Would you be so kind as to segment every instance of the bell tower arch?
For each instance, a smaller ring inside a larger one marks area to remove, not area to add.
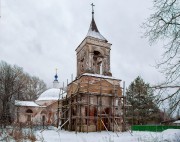
[[[85,73],[99,74],[103,75],[112,76],[111,72],[110,71],[110,55],[111,45],[100,33],[96,25],[94,18],[94,10],[92,10],[92,18],[91,22],[90,27],[87,34],[85,38],[77,48],[76,50],[77,58],[77,77],[78,77]]]

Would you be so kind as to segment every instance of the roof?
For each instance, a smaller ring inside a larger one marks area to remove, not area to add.
[[[84,76],[89,76],[101,78],[108,79],[117,80],[121,80],[119,79],[111,76],[107,76],[99,74],[93,74],[89,73],[85,73],[81,75]]]
[[[180,124],[180,120],[178,120],[172,123],[179,124]]]
[[[97,27],[95,22],[94,17],[92,17],[92,21],[91,22],[90,27],[86,36],[87,38],[88,36],[91,37],[97,38],[106,42],[108,42],[100,33]]]
[[[61,98],[66,96],[66,92],[62,90],[56,88],[52,88],[50,89],[49,89],[42,93],[36,101],[47,100],[58,100],[60,98],[61,100]]]
[[[39,105],[32,101],[23,101],[15,100],[15,105],[18,106],[26,106],[37,107],[41,107]]]

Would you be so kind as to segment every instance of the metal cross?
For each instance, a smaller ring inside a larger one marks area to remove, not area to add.
[[[92,6],[92,13],[94,13],[94,9],[93,8],[95,6],[92,2],[91,6]]]

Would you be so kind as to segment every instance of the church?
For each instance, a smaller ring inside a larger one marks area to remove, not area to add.
[[[66,88],[59,87],[58,83],[58,77],[56,72],[54,83],[53,81],[53,88],[47,90],[41,94],[37,100],[33,101],[22,101],[16,100],[15,104],[16,106],[16,122],[24,124],[43,125],[54,125],[62,128],[69,131],[84,132],[90,132],[107,130],[108,131],[123,131],[125,126],[124,119],[123,115],[125,111],[123,105],[125,101],[122,92],[122,87],[120,86],[121,80],[112,76],[110,65],[110,55],[111,45],[105,37],[101,35],[96,25],[94,17],[94,9],[92,12],[92,18],[88,32],[86,36],[76,49],[77,61],[77,74],[76,79],[69,83]]]

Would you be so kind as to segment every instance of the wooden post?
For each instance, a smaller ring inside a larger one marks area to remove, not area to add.
[[[69,100],[70,104],[69,102],[70,106],[69,104],[70,110],[70,114],[69,125],[70,129],[69,127],[70,132],[72,129],[72,93],[69,95],[71,95]]]
[[[82,132],[82,122],[83,118],[82,120],[82,114],[81,110],[82,104],[81,105],[82,101],[82,94],[80,94],[80,132]],[[81,84],[80,85],[81,87]]]
[[[126,114],[125,109],[125,82],[123,82],[123,131],[125,131],[125,126],[126,128],[125,123],[126,123],[125,120],[125,112]]]
[[[98,122],[99,118],[98,113],[98,107],[99,109],[98,105],[99,107],[98,102],[99,96],[97,94],[96,98],[97,98],[96,111],[96,131],[99,131],[98,126]]]
[[[87,133],[89,130],[88,131],[89,124],[89,120],[90,116],[89,118],[90,113],[90,109],[89,100],[89,76],[88,78],[88,84],[87,93],[88,97],[87,95],[88,106],[87,109],[88,107],[87,113],[88,117],[87,115]]]
[[[101,77],[100,79],[100,120],[102,120],[102,90],[101,81]],[[101,132],[101,127],[102,127],[100,122],[100,130]]]
[[[77,114],[78,110],[78,97],[77,99],[78,95],[78,92],[76,92],[76,109],[75,116],[76,114],[75,125],[75,131],[77,135],[77,122],[78,112]]]
[[[58,118],[57,119],[57,129],[59,125],[59,106],[60,100],[58,98],[58,109],[57,114]]]
[[[115,111],[114,107],[115,99],[115,85],[113,80],[114,93],[113,96],[113,120],[115,120]],[[113,123],[113,133],[114,131],[114,121]]]
[[[103,121],[102,122],[102,118],[101,121],[103,125],[108,133],[110,135],[108,130]]]
[[[59,116],[59,112],[60,102],[60,98],[61,88],[59,92],[58,104],[57,117],[57,129],[59,125],[59,118],[60,120]]]
[[[67,94],[66,97],[66,108],[65,106],[66,110],[68,107],[68,103]],[[69,119],[68,118],[68,115],[69,111],[68,113],[69,109],[65,115],[65,120]],[[67,130],[67,126],[66,124],[66,128]]]
[[[76,126],[77,124],[79,128],[77,131],[81,132],[80,131],[80,121],[79,117],[80,119],[80,114],[79,110],[80,110],[79,97],[79,93],[80,87],[79,82],[78,80],[78,84],[77,95],[77,107],[76,114],[77,118],[76,122],[77,120],[76,124],[77,122]],[[79,112],[79,113],[78,114],[78,112]]]

